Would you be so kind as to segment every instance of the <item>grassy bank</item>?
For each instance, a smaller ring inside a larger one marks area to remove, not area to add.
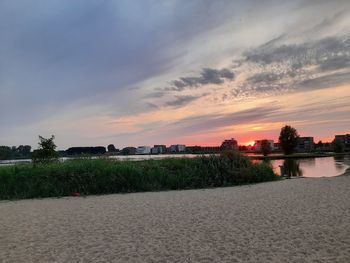
[[[132,161],[119,161],[108,159],[82,159],[70,160],[60,163],[41,164],[35,166],[28,164],[0,167],[0,199],[14,199],[67,196],[77,193],[81,195],[118,193],[183,189],[188,189],[229,186],[269,181],[277,179],[271,168],[264,164],[252,164],[249,158],[239,154],[227,153],[220,156],[215,156],[191,158],[173,158],[158,160]]]

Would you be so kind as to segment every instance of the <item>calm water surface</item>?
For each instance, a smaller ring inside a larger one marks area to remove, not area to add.
[[[123,155],[109,156],[108,158],[124,161],[130,160],[131,161],[136,161],[154,159],[175,158],[184,158],[182,157],[191,158],[192,158],[200,156],[202,155],[192,154],[162,154],[158,155]],[[31,159],[17,159],[15,160],[0,160],[0,165],[10,165],[24,163],[31,163]],[[62,161],[73,159],[75,158],[68,157],[63,157],[59,159]],[[99,158],[101,157],[92,156],[88,158],[95,159]],[[204,154],[206,156],[211,154]]]
[[[293,176],[314,177],[328,177],[337,176],[343,174],[349,166],[350,162],[350,156],[340,156],[338,157],[331,157],[313,158],[295,159],[273,160],[269,161],[269,163],[277,174],[281,175],[281,171],[280,166],[284,166],[284,174]]]

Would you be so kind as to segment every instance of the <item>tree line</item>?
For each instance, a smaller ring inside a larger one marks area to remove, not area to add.
[[[15,146],[10,147],[8,146],[0,146],[0,160],[12,159],[27,158],[31,158],[31,146],[29,145],[21,145],[17,147]]]
[[[27,145],[13,146],[12,147],[6,146],[0,146],[0,160],[23,158],[31,158],[34,160],[32,161],[58,159],[58,154],[54,140],[54,134],[49,138],[39,137],[38,149],[31,152],[31,146]],[[298,143],[299,135],[296,129],[288,125],[282,127],[280,132],[279,139],[280,147],[284,154],[288,155],[294,153]],[[107,152],[105,146],[98,146],[94,147],[71,147],[62,153],[70,156],[79,155],[101,155]],[[261,151],[266,157],[272,150],[268,140],[262,140],[261,147]],[[345,147],[342,142],[335,140],[331,143],[335,152],[343,152]],[[126,147],[121,151],[121,154],[134,154],[137,148],[131,147]],[[110,144],[107,148],[109,153],[119,152],[119,149],[116,149],[114,145]],[[129,151],[134,150],[132,153]]]

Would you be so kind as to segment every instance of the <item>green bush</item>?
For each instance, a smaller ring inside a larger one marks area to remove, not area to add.
[[[247,157],[233,152],[229,152],[218,156],[214,156],[190,158],[171,158],[159,160],[131,161],[119,161],[111,159],[78,159],[70,160],[60,163],[46,163],[34,165],[26,164],[12,166],[0,167],[0,199],[16,199],[42,197],[67,196],[77,193],[82,195],[120,193],[147,191],[152,191],[230,186],[274,180],[277,178],[270,167],[265,164],[252,164]]]

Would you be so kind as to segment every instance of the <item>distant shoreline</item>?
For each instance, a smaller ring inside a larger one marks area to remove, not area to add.
[[[288,159],[293,158],[297,159],[312,158],[317,158],[339,156],[343,156],[350,155],[350,152],[338,153],[334,153],[330,152],[326,153],[297,153],[289,155],[279,154],[273,153],[269,155],[265,156],[259,153],[255,153],[239,152],[252,160],[269,160]],[[190,153],[180,153],[182,154],[176,153],[178,154],[146,154],[124,155],[102,155],[80,156],[66,156],[60,157],[63,161],[67,159],[86,159],[93,158],[91,159],[100,158],[112,158],[110,159],[121,157],[120,160],[124,159],[130,161],[136,161],[140,159],[133,159],[135,156],[140,157],[144,156],[151,157],[151,156],[156,158],[148,158],[151,159],[157,159],[172,158],[174,155],[174,158],[181,157],[193,156],[212,155],[217,155],[221,153],[211,153],[213,154],[207,153],[202,154]],[[0,160],[0,165],[9,165],[25,163],[31,163],[31,159],[27,158],[15,158],[17,159]]]

